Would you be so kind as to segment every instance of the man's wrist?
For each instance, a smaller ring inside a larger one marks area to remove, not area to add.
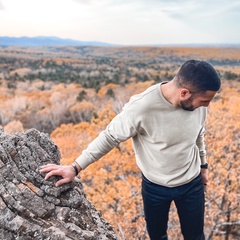
[[[78,163],[76,162],[75,162],[71,164],[75,172],[76,176],[77,176],[82,169]]]

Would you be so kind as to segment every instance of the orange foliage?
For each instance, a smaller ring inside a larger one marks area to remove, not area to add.
[[[78,122],[87,121],[91,120],[92,115],[95,109],[94,105],[90,102],[86,101],[82,101],[82,102],[77,103],[70,107],[69,111],[71,115],[74,122]]]
[[[207,123],[207,129],[206,142],[208,150],[208,161],[210,164],[210,169],[209,173],[210,181],[207,193],[206,208],[206,213],[207,222],[209,226],[208,231],[210,236],[214,236],[214,239],[222,239],[222,235],[232,233],[232,234],[236,233],[239,228],[239,220],[240,208],[239,204],[240,198],[240,179],[239,175],[240,169],[240,165],[238,161],[240,156],[240,111],[239,107],[240,97],[240,82],[232,82],[227,84],[224,82],[222,90],[220,94],[220,99],[214,103],[210,105],[209,115]],[[238,225],[224,225],[229,222],[234,223],[238,223]]]
[[[102,87],[101,88],[98,92],[98,96],[101,97],[105,96],[108,90],[110,89],[114,90],[114,89],[119,87],[119,85],[111,83],[109,84],[108,84]]]
[[[4,128],[4,131],[10,134],[13,134],[17,132],[24,132],[24,129],[22,123],[19,121],[13,121],[9,122]]]

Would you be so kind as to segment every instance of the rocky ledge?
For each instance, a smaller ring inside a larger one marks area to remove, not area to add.
[[[51,240],[113,240],[118,239],[112,228],[108,222],[102,218],[99,212],[95,208],[87,199],[80,181],[77,177],[72,183],[56,188],[54,185],[59,177],[52,177],[48,181],[44,180],[45,174],[39,172],[39,166],[50,163],[60,164],[60,153],[58,148],[47,134],[40,132],[35,129],[31,129],[23,133],[17,133],[13,135],[9,135],[0,128],[0,239],[9,240],[15,239],[22,240],[36,240],[40,239]]]

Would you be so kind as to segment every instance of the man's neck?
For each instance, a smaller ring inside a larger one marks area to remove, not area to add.
[[[173,82],[174,81],[169,81],[171,82],[167,82],[160,85],[161,91],[164,98],[170,103],[174,106],[176,107],[178,106],[178,102],[177,97],[178,95],[176,87]]]

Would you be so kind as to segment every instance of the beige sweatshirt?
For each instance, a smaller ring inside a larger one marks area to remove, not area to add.
[[[204,143],[204,124],[207,112],[207,107],[202,107],[198,108],[193,111],[186,111],[179,107],[175,107],[164,98],[160,88],[160,83],[150,87],[143,92],[132,97],[129,102],[125,105],[121,113],[116,116],[99,136],[94,141],[90,143],[87,149],[75,160],[83,169],[103,156],[120,143],[130,138],[132,138],[137,164],[140,169],[147,179],[157,184],[169,187],[175,187],[189,182],[197,176],[200,172],[200,164],[206,163],[206,153]]]

